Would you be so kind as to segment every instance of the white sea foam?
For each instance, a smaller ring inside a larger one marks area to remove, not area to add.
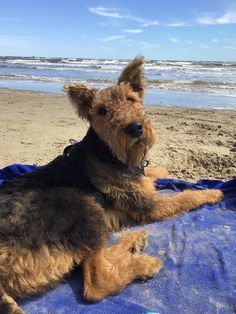
[[[0,57],[0,77],[3,81],[4,79],[17,80],[29,80],[43,82],[56,82],[60,83],[69,82],[87,82],[97,85],[114,83],[123,67],[128,63],[128,60],[106,59],[59,58],[20,57]],[[145,64],[145,75],[148,88],[169,91],[196,92],[204,94],[236,97],[236,62],[178,61],[169,61],[148,60]]]

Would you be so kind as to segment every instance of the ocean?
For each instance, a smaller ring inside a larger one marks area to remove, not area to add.
[[[144,101],[145,104],[152,104],[173,105],[192,108],[236,109],[236,62],[225,62],[217,61],[213,62],[205,61],[170,61],[146,60],[145,66],[146,94]],[[54,93],[63,93],[62,88],[64,83],[73,82],[88,84],[97,88],[102,88],[116,83],[118,77],[120,72],[129,60],[106,59],[64,58],[24,57],[18,57],[0,56],[0,88],[7,88],[40,91]]]

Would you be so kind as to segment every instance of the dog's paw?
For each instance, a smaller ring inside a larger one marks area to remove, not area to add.
[[[209,204],[215,204],[220,202],[224,195],[220,190],[216,190],[212,189],[211,191],[210,189],[208,190],[201,191],[204,192],[204,196],[206,197],[206,202]]]
[[[24,313],[19,307],[15,309],[14,309],[12,313],[13,314],[24,314]]]
[[[129,249],[130,253],[133,254],[138,253],[146,248],[148,244],[148,236],[146,231],[144,230],[140,230],[142,231],[133,232],[131,235],[131,245]]]
[[[154,179],[154,180],[162,178],[166,178],[169,177],[169,174],[166,168],[160,167],[146,167],[145,170],[145,175],[149,177]]]
[[[138,278],[142,280],[145,280],[151,278],[160,271],[161,267],[163,266],[163,262],[158,258],[153,257],[145,254],[146,255],[141,255],[137,258],[139,258],[139,263],[138,267],[139,273]]]

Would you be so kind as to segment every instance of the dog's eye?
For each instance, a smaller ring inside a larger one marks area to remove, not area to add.
[[[107,113],[107,109],[105,108],[100,108],[98,112],[100,114],[98,115],[102,115],[105,116]]]
[[[134,98],[130,97],[129,98],[128,96],[127,101],[132,103],[135,102]]]

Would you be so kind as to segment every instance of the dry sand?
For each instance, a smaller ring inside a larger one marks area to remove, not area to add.
[[[147,106],[146,110],[158,134],[158,141],[150,153],[150,159],[152,164],[166,167],[172,176],[185,179],[194,180],[201,178],[213,178],[226,180],[236,176],[236,110],[205,110],[158,106]],[[69,144],[68,140],[72,138],[80,140],[85,134],[88,124],[78,118],[65,95],[48,94],[35,92],[0,89],[0,168],[13,163],[18,163],[44,165],[62,152],[64,147]]]

